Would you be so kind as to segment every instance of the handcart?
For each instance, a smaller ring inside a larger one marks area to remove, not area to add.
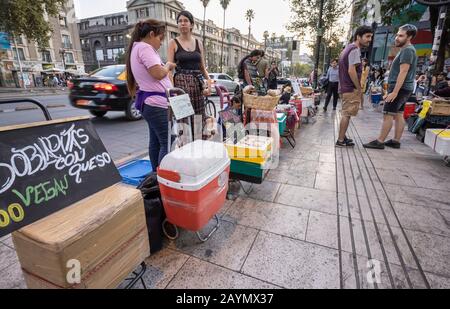
[[[220,220],[217,214],[225,203],[226,194],[228,190],[228,183],[230,168],[230,161],[225,146],[221,143],[199,139],[194,141],[191,135],[192,116],[194,112],[191,106],[189,111],[190,100],[183,102],[185,110],[182,114],[183,118],[177,117],[180,113],[173,104],[174,96],[184,95],[184,91],[176,88],[166,90],[169,103],[169,113],[170,137],[175,144],[174,148],[169,146],[169,153],[162,161],[157,171],[162,199],[167,219],[163,222],[163,232],[167,238],[174,240],[179,237],[179,227],[196,233],[199,240],[205,242],[217,231],[220,225]],[[201,231],[214,216],[216,224],[206,236],[201,235]],[[173,231],[169,231],[170,224]]]

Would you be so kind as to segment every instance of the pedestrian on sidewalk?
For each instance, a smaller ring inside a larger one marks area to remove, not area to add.
[[[126,65],[127,73],[127,83],[129,91],[132,97],[136,94],[136,105],[142,112],[143,117],[147,122],[149,129],[149,153],[153,171],[155,171],[164,157],[168,152],[169,143],[168,138],[169,133],[168,114],[168,103],[165,90],[173,87],[169,75],[175,67],[174,63],[169,62],[164,65],[161,60],[158,51],[164,41],[165,31],[165,24],[153,19],[150,19],[136,24],[133,31],[127,53]]]
[[[369,46],[373,36],[373,31],[371,27],[366,26],[362,26],[356,29],[354,37],[354,42],[347,45],[341,54],[339,61],[339,87],[342,98],[342,115],[338,140],[335,146],[342,147],[351,147],[355,145],[352,140],[347,138],[346,134],[351,118],[357,116],[360,108],[362,98],[361,77],[362,73],[361,56],[360,48]]]
[[[238,69],[238,76],[242,83],[244,88],[247,86],[254,86],[257,91],[261,91],[261,86],[258,82],[260,76],[259,75],[258,70],[256,65],[261,57],[261,50],[253,50],[250,54],[246,56],[240,61]]]
[[[211,96],[211,81],[205,65],[204,48],[203,44],[193,36],[194,18],[190,12],[183,11],[178,14],[177,19],[179,34],[175,39],[170,40],[168,48],[168,61],[173,62],[177,65],[175,74],[173,78],[174,86],[183,89],[189,96],[196,115],[201,115],[204,123],[206,117],[205,110],[205,96]]]
[[[369,62],[367,58],[363,58],[362,60],[362,64],[363,68],[362,71],[361,84],[363,96],[362,97],[361,105],[361,109],[364,109],[364,106],[365,96],[367,92],[368,78],[369,80],[370,67]]]
[[[393,62],[390,71],[388,81],[388,94],[385,100],[383,125],[378,139],[364,145],[365,148],[378,149],[384,149],[386,146],[399,149],[401,145],[400,141],[404,131],[405,123],[403,116],[404,108],[406,103],[412,94],[414,90],[417,62],[418,60],[415,49],[411,42],[417,34],[417,28],[413,25],[407,24],[399,28],[395,41],[395,46],[401,48]],[[393,126],[394,118],[395,120],[395,138],[385,142]]]
[[[277,78],[279,74],[279,71],[277,65],[275,61],[273,61],[269,70],[268,77],[268,88],[272,90],[277,90],[278,87],[277,82]]]
[[[260,50],[261,56],[261,57],[257,64],[256,64],[258,72],[258,74],[263,83],[264,87],[264,88],[268,89],[268,79],[269,67],[269,63],[266,59],[264,50]]]
[[[333,59],[330,67],[328,70],[326,77],[328,81],[327,92],[327,96],[325,102],[324,111],[327,112],[328,106],[330,102],[332,95],[333,97],[333,108],[334,112],[337,108],[337,106],[339,95],[339,74],[338,59]]]

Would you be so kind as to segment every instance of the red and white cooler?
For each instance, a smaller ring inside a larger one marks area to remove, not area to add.
[[[227,150],[223,144],[209,141],[197,140],[178,149],[167,155],[162,161],[158,170],[158,178],[162,199],[168,222],[174,225],[191,231],[198,232],[218,213],[225,203],[228,186],[230,167],[230,161]]]

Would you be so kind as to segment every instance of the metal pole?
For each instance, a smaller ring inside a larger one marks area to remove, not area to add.
[[[428,71],[428,83],[429,87],[428,88],[427,94],[428,96],[430,91],[431,86],[432,76],[433,70],[435,70],[441,42],[443,32],[447,15],[447,7],[448,6],[444,5],[440,7],[439,13],[439,17],[435,32],[435,35],[432,50],[432,54],[430,58],[430,65]]]
[[[386,57],[387,45],[390,31],[388,27],[386,34],[385,43],[384,47],[382,63],[382,67],[384,67],[386,60],[385,61]]]
[[[324,0],[321,0],[320,3],[319,14],[319,18],[317,35],[317,39],[315,55],[314,79],[314,83],[313,85],[314,89],[316,89],[318,84],[318,68],[319,64],[320,50],[323,33],[323,19],[322,21],[323,14]]]
[[[323,73],[322,71],[323,75],[325,73],[327,62],[326,64],[327,49],[326,45],[324,43],[324,55],[323,68]]]
[[[223,73],[223,60],[224,44],[225,30],[225,26],[226,10],[224,10],[223,24],[222,35],[221,50],[220,67],[220,72]]]
[[[24,89],[27,89],[27,87],[25,83],[25,79],[24,78],[22,65],[19,52],[18,53],[18,49],[16,39],[14,35],[13,34],[14,46],[15,44],[16,53],[19,65],[20,73],[21,73],[21,77],[23,84]]]

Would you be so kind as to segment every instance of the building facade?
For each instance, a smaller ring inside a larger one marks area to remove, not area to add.
[[[417,51],[419,59],[418,66],[418,71],[423,71],[427,68],[432,51],[432,45],[433,39],[430,27],[430,16],[428,7],[424,5],[413,2],[410,6],[406,7],[404,11],[413,10],[422,16],[419,21],[411,22],[400,16],[393,18],[393,24],[387,26],[382,24],[381,19],[381,6],[379,0],[373,0],[361,1],[361,0],[354,3],[352,14],[352,26],[349,34],[349,38],[357,26],[364,25],[372,26],[375,31],[372,50],[366,50],[363,56],[370,58],[372,64],[388,67],[399,51],[395,46],[395,41],[396,29],[403,24],[410,23],[416,25],[419,31],[416,37],[412,42]]]
[[[73,74],[80,74],[84,73],[84,66],[75,14],[74,4],[73,0],[68,0],[64,8],[62,8],[57,17],[44,16],[52,28],[53,32],[49,41],[48,48],[44,49],[40,49],[35,42],[29,40],[24,36],[14,38],[4,33],[4,35],[9,44],[0,44],[0,87],[39,87],[44,86],[43,77],[51,71],[71,72]],[[21,73],[22,68],[23,76]]]
[[[130,27],[128,23],[128,12],[122,12],[115,14],[107,15],[84,19],[78,21],[78,29],[80,36],[80,42],[83,58],[85,64],[86,72],[90,72],[100,67],[118,63],[125,53],[128,43],[127,35],[130,31]]]
[[[206,38],[204,47],[205,51],[206,64],[210,72],[220,71],[220,59],[222,52],[222,35],[224,35],[223,62],[223,71],[233,73],[237,67],[241,59],[253,49],[264,49],[264,44],[258,41],[251,35],[249,41],[248,34],[241,33],[238,29],[234,28],[223,29],[215,24],[212,20],[207,20],[205,24],[206,28],[205,35]],[[167,27],[167,31],[166,40],[160,51],[162,58],[166,60],[168,41],[177,36],[178,32],[177,20],[176,19],[179,12],[186,9],[181,1],[171,0],[131,0],[127,2],[127,7],[129,22],[132,25],[141,20],[152,18],[165,22]],[[196,17],[193,32],[194,37],[201,41],[203,37],[203,20]],[[269,51],[267,57],[281,60],[280,53],[275,51]]]

